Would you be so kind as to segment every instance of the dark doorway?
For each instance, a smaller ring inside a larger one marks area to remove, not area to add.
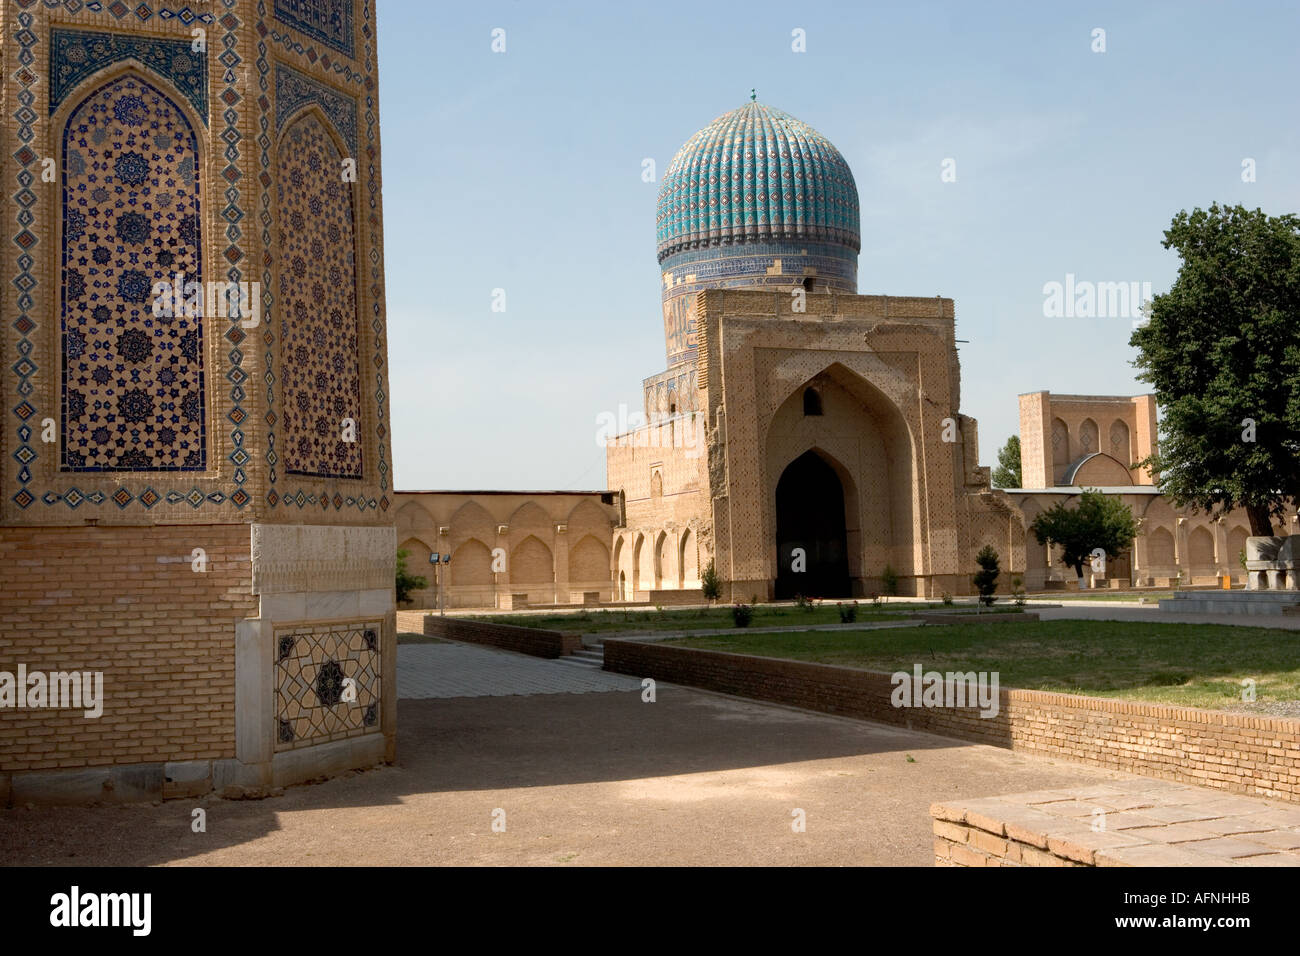
[[[831,598],[851,596],[847,554],[846,525],[843,487],[833,468],[817,453],[809,451],[790,464],[780,478],[776,491],[778,570],[775,592],[777,599],[788,599],[800,594],[807,597]],[[806,569],[795,572],[794,548],[802,548],[806,556]]]

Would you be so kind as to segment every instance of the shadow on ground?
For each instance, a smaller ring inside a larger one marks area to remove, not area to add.
[[[813,714],[660,684],[657,703],[643,703],[639,691],[400,701],[398,764],[289,790],[262,801],[184,800],[143,807],[0,811],[0,840],[6,865],[95,865],[204,864],[250,865],[656,863],[930,863],[929,803],[934,800],[1091,783],[1118,775],[875,724]],[[206,810],[207,833],[191,831],[193,809]],[[803,834],[791,828],[793,811],[804,810],[809,822]],[[492,831],[493,811],[505,811],[506,833]]]

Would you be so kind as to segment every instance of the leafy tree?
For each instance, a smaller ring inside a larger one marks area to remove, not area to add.
[[[1272,218],[1258,210],[1215,205],[1176,214],[1162,244],[1176,250],[1182,261],[1172,289],[1152,299],[1149,321],[1131,335],[1140,379],[1151,384],[1162,410],[1158,452],[1141,462],[1158,474],[1161,488],[1175,503],[1216,514],[1242,507],[1248,515],[1252,535],[1271,535],[1273,518],[1282,514],[1285,501],[1300,498],[1300,339],[1295,330],[1300,311],[1300,217],[1288,214]]]
[[[704,597],[711,603],[721,597],[721,583],[713,560],[711,560],[701,576],[701,590]]]
[[[998,466],[994,469],[991,479],[993,487],[1002,489],[1022,487],[1021,455],[1020,440],[1017,435],[1012,435],[999,451],[997,456]]]
[[[999,556],[996,550],[990,545],[985,545],[977,554],[976,561],[982,569],[975,574],[973,580],[979,594],[979,600],[983,605],[991,607],[996,599],[994,593],[999,572]]]
[[[396,566],[396,599],[399,603],[409,601],[411,591],[423,589],[429,585],[424,577],[409,574],[406,564],[406,560],[409,556],[409,551],[405,549],[399,549],[397,553]]]
[[[1094,549],[1103,549],[1109,560],[1113,560],[1130,547],[1139,529],[1130,509],[1120,498],[1107,496],[1094,489],[1086,489],[1081,494],[1076,507],[1069,507],[1062,501],[1037,516],[1030,527],[1038,542],[1045,545],[1050,541],[1062,548],[1064,562],[1075,570],[1077,576],[1081,578],[1084,563],[1089,562]]]

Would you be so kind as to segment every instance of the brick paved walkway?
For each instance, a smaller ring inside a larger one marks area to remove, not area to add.
[[[1151,778],[1129,778],[1100,786],[1016,794],[935,804],[930,811],[934,818],[936,862],[942,865],[977,866],[1033,865],[1168,866],[1300,866],[1300,807],[1284,801],[1249,798]]]
[[[572,694],[640,690],[640,681],[635,678],[489,648],[448,642],[434,645],[399,645],[397,649],[398,699],[431,699],[542,694]]]

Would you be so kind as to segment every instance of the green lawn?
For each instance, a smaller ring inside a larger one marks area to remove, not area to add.
[[[639,633],[735,627],[730,605],[720,605],[712,608],[645,610],[608,609],[549,614],[495,615],[471,618],[488,622],[573,632],[611,634],[618,632]],[[839,610],[833,601],[811,607],[755,605],[750,628],[777,626],[840,624]],[[858,623],[867,623],[899,620],[918,610],[940,606],[915,603],[883,604],[876,609],[868,599],[858,605]]]
[[[1221,708],[1242,704],[1242,679],[1254,679],[1257,702],[1300,700],[1300,632],[1251,627],[1069,620],[1009,625],[979,623],[880,630],[726,635],[671,639],[677,645],[811,661],[885,671],[912,670],[914,664],[940,671],[998,671],[1001,687],[1062,692],[1208,708]]]

